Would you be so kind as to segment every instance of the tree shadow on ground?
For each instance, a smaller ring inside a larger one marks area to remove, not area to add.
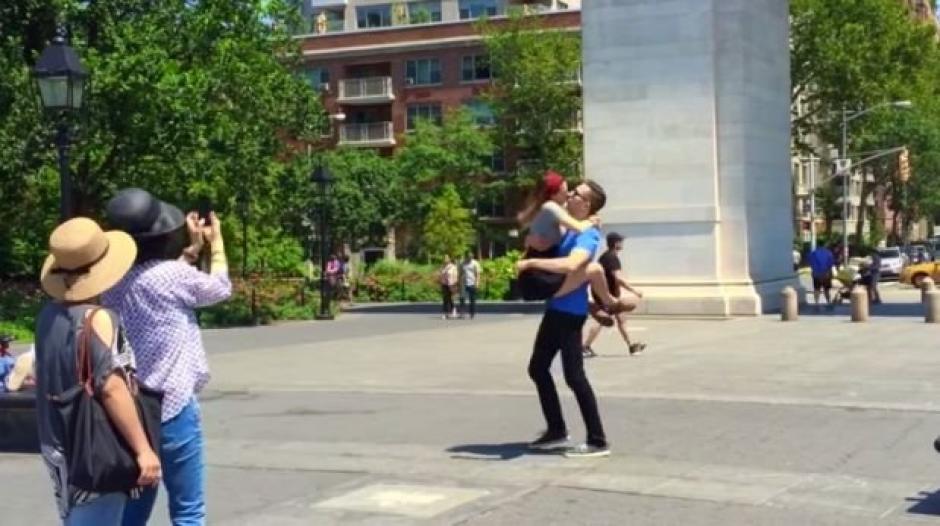
[[[936,490],[932,492],[921,491],[915,496],[906,498],[906,502],[915,502],[907,511],[909,513],[921,515],[940,516],[940,490]]]
[[[507,461],[516,459],[526,455],[548,455],[557,454],[566,448],[559,448],[551,450],[533,450],[528,447],[528,443],[524,442],[511,442],[507,443],[483,444],[469,444],[457,445],[449,448],[445,451],[455,454],[450,458],[469,460],[498,461]]]

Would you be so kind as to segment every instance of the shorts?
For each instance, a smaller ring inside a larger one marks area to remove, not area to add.
[[[528,270],[520,274],[518,284],[522,298],[526,301],[536,301],[547,300],[553,298],[563,285],[567,275],[539,270]]]
[[[548,272],[543,270],[527,270],[519,275],[518,285],[520,293],[524,301],[541,301],[551,299],[560,290],[566,279],[566,274]],[[545,259],[558,257],[557,246],[545,251],[528,250],[523,257],[527,259]]]
[[[828,290],[832,288],[832,277],[831,273],[827,273],[820,276],[813,275],[812,279],[813,281],[813,290],[816,291],[824,290]]]

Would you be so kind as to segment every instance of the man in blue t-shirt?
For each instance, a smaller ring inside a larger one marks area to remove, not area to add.
[[[564,445],[569,439],[558,395],[550,371],[550,364],[560,349],[566,382],[575,394],[587,428],[587,440],[585,444],[568,450],[565,455],[569,457],[584,457],[607,456],[610,452],[601,421],[594,393],[583,369],[582,329],[589,311],[588,290],[589,285],[587,280],[573,292],[549,300],[537,334],[528,372],[536,386],[547,427],[546,432],[529,446],[535,449],[552,449]],[[596,227],[582,232],[568,231],[559,243],[559,258],[523,260],[518,266],[520,271],[531,269],[567,274],[581,270],[592,261],[600,245],[601,233]],[[578,220],[584,220],[603,208],[607,195],[596,182],[586,180],[570,193],[567,205],[568,213]]]
[[[808,258],[812,277],[815,308],[819,309],[819,296],[821,291],[824,295],[828,309],[832,309],[833,305],[831,299],[830,292],[832,285],[832,269],[835,264],[835,258],[831,250],[824,245],[820,245],[810,253]]]

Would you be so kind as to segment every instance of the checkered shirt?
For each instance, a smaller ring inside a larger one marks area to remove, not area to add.
[[[231,295],[232,286],[227,273],[208,274],[180,261],[161,260],[135,265],[121,281],[103,296],[103,304],[119,313],[126,329],[126,335],[136,355],[138,379],[147,387],[164,391],[162,421],[166,422],[176,416],[208,382],[210,377],[208,364],[194,310],[218,303]]]

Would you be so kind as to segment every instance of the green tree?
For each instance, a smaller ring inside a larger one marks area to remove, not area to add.
[[[938,134],[937,88],[940,72],[936,35],[933,26],[916,22],[901,2],[893,0],[791,0],[791,53],[792,103],[804,105],[803,115],[793,120],[793,142],[798,153],[806,153],[812,145],[803,139],[814,136],[823,144],[841,145],[841,111],[857,111],[895,100],[912,100],[914,105],[913,111],[900,111],[890,108],[874,111],[852,122],[848,134],[850,155],[857,161],[869,152],[905,145],[911,148],[913,163],[918,166],[916,182],[900,185],[896,176],[897,157],[884,158],[866,165],[874,180],[864,180],[861,195],[860,221],[856,223],[856,239],[863,239],[869,195],[887,193],[896,215],[903,210],[906,223],[930,210],[931,196],[939,193],[940,171],[933,167]],[[875,208],[875,220],[882,220],[881,211]],[[872,228],[877,236],[880,225]],[[827,224],[833,219],[827,214]]]
[[[298,13],[281,0],[194,1],[186,0],[31,0],[18,7],[0,9],[0,65],[5,73],[0,85],[0,199],[13,205],[0,212],[0,264],[0,269],[29,269],[34,272],[44,236],[55,217],[55,159],[49,143],[49,126],[41,117],[28,71],[53,31],[57,15],[70,30],[72,43],[93,76],[84,114],[78,125],[71,166],[75,182],[77,211],[99,217],[103,203],[119,187],[134,185],[150,189],[163,198],[186,207],[207,196],[231,229],[236,219],[249,222],[262,237],[286,235],[283,199],[295,189],[284,187],[292,178],[290,140],[315,140],[326,123],[317,93],[294,74],[300,59],[298,44],[286,31]],[[38,235],[22,234],[23,223],[37,226]],[[23,260],[22,253],[33,254],[33,260]]]
[[[445,255],[450,255],[456,258],[473,244],[475,237],[472,221],[472,215],[470,211],[462,206],[461,198],[453,184],[448,183],[443,186],[431,204],[430,210],[425,220],[423,232],[423,250],[428,257],[433,260],[439,259]]]
[[[485,98],[491,105],[498,121],[495,142],[509,149],[520,161],[515,172],[516,184],[528,185],[549,167],[572,176],[580,175],[583,152],[583,138],[577,130],[582,101],[579,83],[581,65],[581,41],[578,33],[546,28],[540,17],[514,13],[505,21],[481,23],[480,30],[484,36],[494,80]]]
[[[426,214],[431,198],[439,188],[446,184],[453,185],[465,206],[476,201],[492,175],[487,161],[495,149],[488,131],[478,126],[466,110],[447,112],[441,125],[422,119],[416,123],[415,130],[406,137],[402,148],[398,150],[394,159],[398,171],[412,187],[403,204],[401,218],[410,221],[423,218]]]
[[[915,23],[901,1],[893,0],[790,0],[791,28],[791,102],[802,101],[808,111],[793,122],[794,139],[799,143],[803,137],[814,133],[831,144],[839,144],[840,113],[844,107],[850,110],[869,107],[896,98],[909,90],[911,83],[922,77],[931,60],[931,48],[936,47],[932,26]]]
[[[324,156],[331,169],[335,179],[331,196],[331,217],[336,241],[347,242],[355,249],[365,246],[385,246],[387,230],[403,212],[401,203],[402,197],[408,190],[400,179],[396,164],[372,150],[341,149]]]

